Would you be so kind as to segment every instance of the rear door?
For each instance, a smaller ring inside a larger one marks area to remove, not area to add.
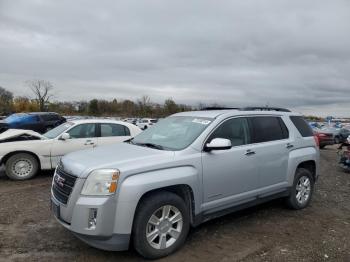
[[[259,177],[259,186],[262,191],[270,192],[277,191],[287,186],[287,171],[289,155],[289,151],[292,150],[293,145],[289,139],[289,131],[280,116],[254,116],[248,118],[252,137],[252,143],[254,143],[254,151],[256,155],[256,161],[254,164],[258,167]]]
[[[92,148],[97,146],[97,131],[96,133],[97,128],[95,123],[83,123],[85,124],[80,124],[73,127],[66,132],[70,135],[70,139],[65,140],[55,139],[52,146],[51,153],[51,160],[52,168],[56,167],[60,158],[64,155],[68,153],[80,150]]]
[[[120,124],[110,123],[100,123],[102,124],[98,124],[98,130],[99,134],[98,136],[97,143],[99,146],[102,145],[106,145],[125,141],[131,138],[130,131],[128,127]]]

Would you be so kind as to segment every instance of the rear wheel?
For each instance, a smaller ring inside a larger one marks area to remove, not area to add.
[[[334,142],[335,144],[339,144],[340,142],[340,138],[339,137],[335,137]]]
[[[25,180],[30,178],[36,175],[38,171],[39,167],[38,161],[37,160],[33,155],[26,153],[20,153],[13,155],[6,161],[5,168],[6,174],[10,179],[17,180]]]
[[[287,203],[290,208],[295,209],[302,209],[308,206],[311,200],[313,194],[314,184],[314,179],[312,173],[308,170],[304,168],[298,168],[296,172],[293,185],[291,189],[291,193],[289,197],[287,199]]]
[[[190,223],[189,210],[184,201],[176,194],[169,192],[159,192],[148,197],[141,202],[136,214],[133,229],[133,238],[134,246],[137,252],[144,257],[150,259],[154,259],[166,256],[174,252],[184,244],[189,230]]]

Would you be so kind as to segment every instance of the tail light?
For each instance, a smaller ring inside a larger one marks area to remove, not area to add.
[[[317,146],[318,148],[320,145],[320,144],[319,141],[320,143],[318,135],[320,134],[314,134],[314,139]]]

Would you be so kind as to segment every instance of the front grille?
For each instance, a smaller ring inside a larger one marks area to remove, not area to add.
[[[70,195],[74,187],[76,179],[76,177],[66,172],[59,167],[58,167],[54,176],[52,190],[54,197],[59,201],[64,204],[67,204]]]

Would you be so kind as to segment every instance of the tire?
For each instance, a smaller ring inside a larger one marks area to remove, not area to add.
[[[339,144],[340,142],[340,138],[339,137],[335,137],[334,142],[335,144]]]
[[[297,168],[292,188],[289,196],[286,200],[287,204],[289,208],[297,210],[302,209],[308,206],[312,198],[314,187],[314,179],[312,173],[307,169],[301,168]],[[309,180],[309,185],[308,190],[305,185]],[[301,183],[301,182],[305,181],[305,183]],[[306,199],[306,197],[307,193],[308,195]],[[303,184],[302,186],[299,184]]]
[[[189,210],[182,198],[175,194],[174,193],[162,191],[153,194],[143,200],[139,205],[139,207],[136,213],[133,228],[133,242],[135,250],[143,257],[149,259],[155,259],[169,255],[179,249],[185,242],[190,226],[190,219]],[[146,233],[157,232],[157,231],[163,233],[162,236],[165,236],[165,242],[160,240],[164,238],[158,233],[150,235],[154,235],[153,242],[150,238],[151,243],[147,240]],[[169,224],[171,227],[177,227],[176,239],[169,234],[164,232],[169,228]],[[160,225],[156,225],[150,222],[150,218],[155,216],[160,219],[152,220],[160,223]],[[168,224],[170,220],[180,218],[178,212],[180,212],[182,220]],[[170,219],[160,220],[164,217],[164,213],[170,214]],[[171,207],[169,213],[166,211],[166,207]],[[162,243],[169,246],[162,247]]]
[[[149,127],[146,126],[145,125],[143,129],[145,130]]]
[[[39,164],[37,160],[33,155],[26,153],[20,153],[13,155],[6,161],[5,166],[5,170],[6,174],[10,179],[17,180],[26,180],[31,178],[36,175],[39,169]]]
[[[325,145],[320,145],[320,149],[324,149],[325,147]]]

